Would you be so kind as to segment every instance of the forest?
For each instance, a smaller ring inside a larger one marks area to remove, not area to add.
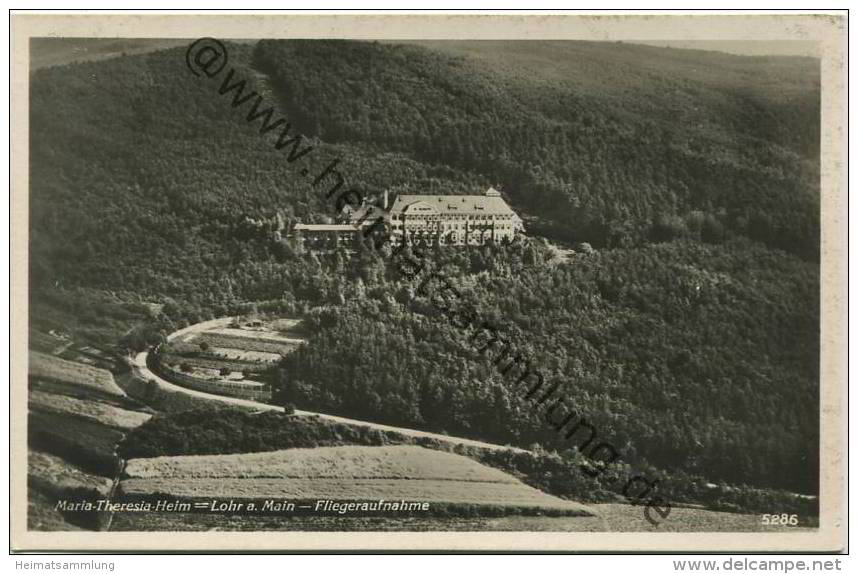
[[[315,150],[300,162],[315,174],[338,157],[349,184],[370,197],[383,193],[475,193],[498,185],[532,232],[515,245],[460,249],[429,249],[429,267],[443,271],[486,320],[500,326],[632,466],[714,481],[815,493],[818,487],[819,209],[819,62],[808,58],[746,58],[714,53],[586,42],[381,44],[368,42],[266,41],[230,45],[230,64],[310,139]],[[331,221],[331,205],[265,137],[205,81],[188,73],[182,48],[36,70],[30,78],[30,326],[117,349],[141,349],[188,323],[236,313],[303,316],[310,342],[282,361],[277,399],[308,409],[495,441],[575,457],[543,418],[487,360],[464,343],[469,334],[454,326],[389,263],[389,252],[366,246],[355,252],[308,252],[274,235],[274,221]],[[590,244],[564,260],[546,241]]]
[[[474,250],[438,250],[428,258],[433,268],[443,269],[483,321],[498,327],[545,376],[546,388],[557,381],[569,403],[629,460],[665,468],[677,467],[718,480],[804,490],[816,488],[817,420],[817,310],[808,312],[820,287],[813,265],[742,239],[714,247],[680,241],[636,249],[621,248],[574,257],[569,264],[556,264],[546,250],[530,244]],[[521,390],[470,343],[472,334],[451,323],[430,297],[415,292],[418,282],[401,278],[381,255],[361,272],[359,283],[345,283],[341,303],[314,308],[307,316],[310,342],[283,360],[281,400],[311,409],[526,447],[536,444],[555,451],[573,447],[547,424],[544,411],[525,400]]]
[[[703,232],[715,238],[728,230],[816,260],[819,228],[819,75],[818,62],[809,58],[744,58],[723,54],[584,42],[439,42],[426,46],[326,41],[261,41],[254,53],[255,66],[266,73],[288,116],[297,118],[305,132],[327,140],[410,154],[417,159],[478,173],[502,185],[516,207],[547,220],[554,235],[600,246],[635,246],[649,239]]]

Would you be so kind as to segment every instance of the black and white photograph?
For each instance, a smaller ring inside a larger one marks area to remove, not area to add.
[[[12,16],[12,213],[13,217],[12,440],[12,543],[23,549],[143,549],[458,548],[838,550],[845,526],[845,123],[845,15],[819,14],[625,18],[425,16]]]

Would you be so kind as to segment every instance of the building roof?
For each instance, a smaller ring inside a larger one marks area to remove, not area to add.
[[[368,203],[357,207],[352,207],[349,205],[344,206],[341,218],[354,223],[360,222],[364,225],[374,222],[380,217],[386,220],[389,213],[382,208],[372,204]]]
[[[315,224],[295,223],[293,230],[296,231],[359,231],[353,224]]]
[[[397,196],[390,210],[391,214],[424,214],[428,215],[441,214],[447,215],[458,214],[507,215],[517,215],[494,188],[490,188],[484,195],[409,195],[401,194]]]

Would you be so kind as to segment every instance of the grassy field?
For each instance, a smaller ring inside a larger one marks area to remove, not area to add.
[[[154,478],[150,479],[129,479],[121,482],[121,494],[136,497],[175,497],[183,499],[213,499],[250,500],[283,499],[314,502],[318,500],[354,501],[403,500],[414,502],[427,502],[444,506],[445,510],[455,513],[459,507],[491,507],[491,513],[518,512],[539,512],[574,515],[584,515],[588,512],[583,505],[557,498],[520,483],[465,482],[452,480],[365,479],[226,478],[197,479]]]
[[[349,446],[289,450],[250,454],[164,457],[129,460],[125,471],[128,478],[122,481],[120,487],[122,494],[134,497],[168,496],[183,498],[280,499],[313,501],[319,499],[369,501],[384,499],[429,502],[454,513],[465,506],[471,512],[480,507],[492,507],[491,513],[538,512],[581,515],[589,513],[585,506],[549,495],[522,483],[510,475],[458,455],[411,446],[374,447]]]
[[[111,373],[106,370],[62,359],[42,353],[31,351],[29,355],[29,379],[45,380],[88,389],[115,396],[122,397],[126,396],[124,392],[115,382]]]
[[[30,406],[44,412],[51,412],[76,416],[98,423],[121,429],[130,430],[142,424],[152,416],[147,413],[123,409],[115,406],[90,400],[86,400],[32,389],[29,394],[29,400]]]
[[[462,456],[414,446],[399,445],[395,446],[348,446],[292,449],[269,452],[227,455],[179,456],[135,459],[129,461],[124,473],[131,478],[289,478],[441,480],[517,484],[518,480],[506,473],[486,466]]]

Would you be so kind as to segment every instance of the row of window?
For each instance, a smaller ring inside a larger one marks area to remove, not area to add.
[[[511,232],[503,233],[494,233],[487,231],[480,233],[474,233],[468,234],[452,232],[446,233],[432,233],[434,232],[408,230],[407,233],[398,232],[397,235],[413,238],[423,237],[428,238],[440,237],[443,238],[445,237],[454,240],[457,238],[467,238],[471,239],[483,237],[489,238],[493,236],[500,237],[507,237],[511,238],[513,234]]]
[[[413,214],[405,215],[394,214],[390,216],[393,221],[404,220],[412,220],[416,219],[433,221],[444,220],[449,220],[453,219],[458,220],[490,220],[494,219],[503,220],[508,220],[512,218],[512,215],[502,215],[498,214],[494,215],[454,214],[456,215],[417,215]]]
[[[453,237],[446,237],[441,236],[437,242],[441,245],[449,244],[452,245],[462,245],[466,243],[465,238]],[[434,238],[424,237],[410,237],[401,239],[410,244],[427,245],[431,244],[434,240]],[[477,245],[485,243],[492,240],[492,238],[488,236],[484,237],[472,237],[467,238],[467,243]],[[398,239],[393,241],[393,244],[399,244],[400,240]]]
[[[450,230],[459,229],[457,230],[473,229],[475,226],[469,226],[459,223],[442,223],[440,226],[436,225],[428,225],[424,223],[415,223],[413,224],[409,222],[404,225],[401,223],[394,223],[392,226],[395,231],[398,231],[404,228],[411,230],[426,230],[430,231],[441,230]],[[513,225],[509,223],[503,224],[495,224],[491,227],[496,230],[510,230],[515,229]],[[480,226],[475,227],[479,230],[484,228]]]

